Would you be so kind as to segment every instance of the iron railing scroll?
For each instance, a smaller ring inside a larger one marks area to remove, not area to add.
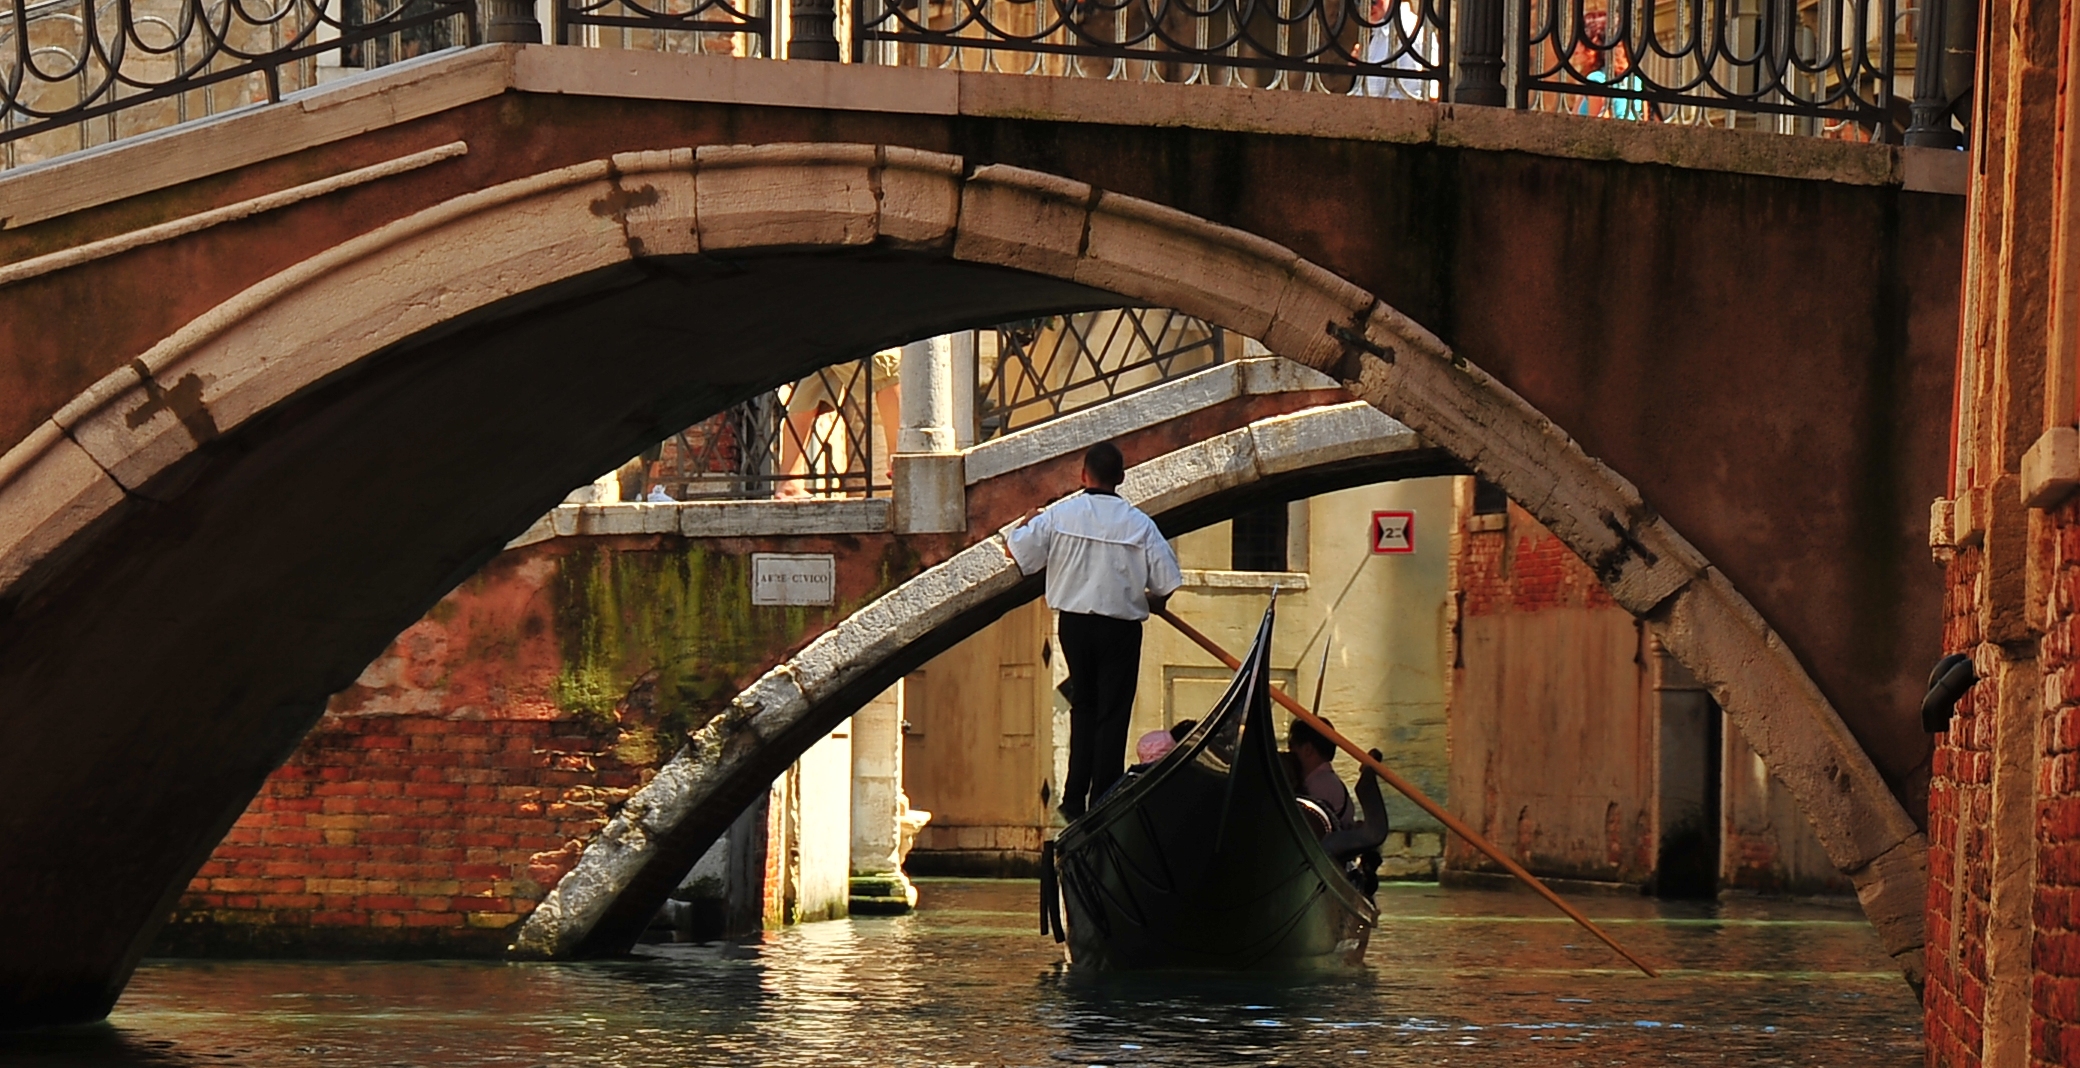
[[[1762,126],[1784,132],[1876,140],[1899,140],[1892,115],[1899,29],[1894,0],[1522,0],[1516,34],[1514,106],[1567,111],[1622,119],[1737,126],[1731,115],[1780,116],[1786,121]]]
[[[665,52],[767,57],[771,55],[772,10],[767,0],[555,0],[550,37],[562,44]]]
[[[1377,96],[1434,98],[1448,75],[1449,0],[854,0],[853,59],[858,62],[1144,81],[1298,89]]]
[[[13,166],[253,103],[279,101],[285,93],[318,84],[326,68],[372,66],[478,40],[475,0],[0,0],[0,146],[7,148],[0,164]]]

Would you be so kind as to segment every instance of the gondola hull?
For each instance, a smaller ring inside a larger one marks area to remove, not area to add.
[[[1280,762],[1268,686],[1268,647],[1271,617],[1268,611],[1256,643],[1223,700],[1168,758],[1124,783],[1058,836],[1051,854],[1070,959],[1080,969],[1306,970],[1355,966],[1362,960],[1377,912],[1320,846],[1299,812],[1293,786]]]

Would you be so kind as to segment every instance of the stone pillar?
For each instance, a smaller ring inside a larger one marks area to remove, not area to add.
[[[897,533],[940,533],[966,530],[966,511],[964,465],[955,424],[955,346],[953,337],[944,336],[910,344],[903,347],[900,375],[901,423],[893,464],[895,525]],[[972,345],[967,355],[972,364]]]
[[[797,809],[793,826],[797,882],[793,921],[804,922],[843,918],[848,912],[851,842],[852,782],[853,760],[849,724],[816,741],[795,764]]]
[[[902,787],[903,708],[901,683],[868,702],[852,719],[852,789],[851,908],[858,913],[907,912],[916,902],[916,891],[902,871],[906,821],[914,817],[930,818],[927,813],[912,813]]]
[[[896,448],[898,453],[943,453],[957,450],[953,424],[952,348],[944,338],[931,338],[903,345],[900,367],[901,427]]]
[[[962,331],[941,339],[949,344],[951,359],[949,385],[951,390],[950,410],[955,448],[968,449],[976,444],[976,420],[977,336],[975,331]]]

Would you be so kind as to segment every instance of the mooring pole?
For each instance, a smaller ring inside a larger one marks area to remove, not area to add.
[[[1270,695],[1288,711],[1357,760],[1460,837],[1492,859],[1651,978],[1660,974],[1618,943],[1601,928],[1487,840],[1376,759],[1336,731],[1293,698],[1274,688]],[[1232,670],[1240,669],[1240,661],[1164,607],[1153,612]]]

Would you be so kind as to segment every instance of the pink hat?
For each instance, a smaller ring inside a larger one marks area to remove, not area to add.
[[[1140,763],[1147,764],[1158,761],[1175,747],[1175,741],[1168,730],[1156,730],[1148,733],[1139,739],[1136,749],[1137,758]]]

